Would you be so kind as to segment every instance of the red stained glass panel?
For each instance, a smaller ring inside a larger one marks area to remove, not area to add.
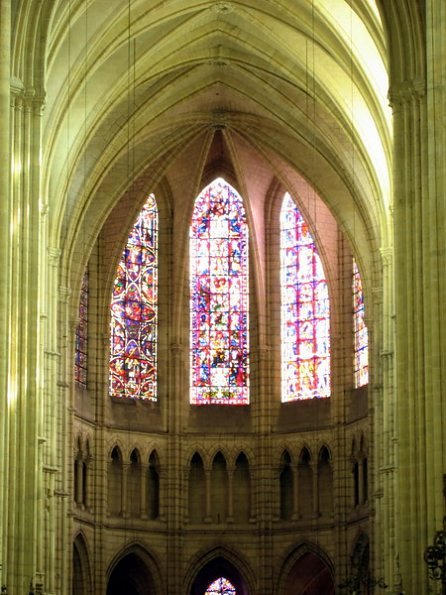
[[[192,404],[221,404],[244,405],[249,403],[249,357],[248,308],[249,298],[248,275],[248,230],[243,202],[237,192],[222,179],[217,179],[196,198],[190,231],[190,308],[191,360],[191,389],[190,399]]]
[[[116,273],[111,303],[110,341],[109,390],[111,396],[118,397],[148,399],[156,402],[157,370],[157,248],[158,218],[155,197],[150,194],[130,233]]]
[[[330,397],[330,314],[328,289],[320,257],[309,229],[300,212],[290,195],[286,193],[282,206],[280,217],[281,307],[282,383],[282,401]]]

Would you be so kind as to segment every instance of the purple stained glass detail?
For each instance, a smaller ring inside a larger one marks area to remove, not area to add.
[[[88,331],[88,271],[86,270],[83,276],[80,295],[78,317],[78,322],[75,333],[75,380],[80,386],[87,387],[87,353]]]
[[[355,389],[368,384],[368,332],[365,320],[365,311],[364,298],[361,277],[356,261],[353,259],[353,316],[354,338],[354,379]]]
[[[114,397],[137,398],[156,401],[157,377],[157,251],[158,217],[155,197],[150,195],[143,207],[130,233],[117,270],[111,299],[109,389],[110,395]]]
[[[243,202],[237,192],[222,179],[217,179],[196,198],[190,231],[190,317],[191,349],[191,379],[190,400],[192,404],[221,404],[244,405],[249,403],[249,358],[248,307],[249,299],[248,276],[248,230]]]
[[[281,316],[282,372],[282,401],[286,402],[302,399],[330,397],[330,314],[328,289],[320,257],[308,226],[288,192],[284,197],[280,217]]]
[[[204,595],[236,595],[237,593],[236,589],[229,580],[224,577],[220,577],[211,583],[207,588]]]

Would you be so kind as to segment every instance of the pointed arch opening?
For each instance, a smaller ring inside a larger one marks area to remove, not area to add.
[[[280,215],[280,275],[281,291],[282,401],[286,402],[298,400],[330,397],[330,310],[328,288],[320,256],[308,226],[290,194],[286,193],[283,200]]]
[[[106,595],[121,595],[124,593],[127,595],[147,595],[160,592],[160,579],[157,566],[153,558],[143,548],[138,545],[133,545],[117,560],[110,572],[108,580]]]
[[[287,520],[292,517],[294,510],[294,476],[292,466],[291,458],[288,451],[284,451],[281,458],[281,469],[279,478],[280,490],[280,518],[283,520]]]
[[[116,274],[111,298],[109,380],[109,392],[111,397],[147,399],[153,401],[157,401],[157,315],[158,273],[158,212],[155,198],[152,193],[147,199],[128,237]]]
[[[84,272],[82,280],[78,311],[78,321],[75,333],[75,359],[74,372],[75,382],[83,388],[87,388],[87,377],[88,369],[87,365],[88,353],[88,311],[89,289],[89,277],[88,266]]]
[[[248,226],[242,198],[223,178],[217,178],[201,192],[195,201],[190,230],[190,307],[191,375],[190,402],[197,405],[210,404],[247,405],[249,401],[249,305]]]
[[[369,380],[368,357],[368,331],[365,320],[365,306],[361,275],[355,259],[353,259],[353,320],[354,342],[354,384],[355,388],[367,385]]]
[[[282,592],[285,595],[317,595],[323,593],[326,595],[334,595],[335,589],[332,570],[324,560],[314,552],[306,551],[299,557],[290,569]]]
[[[208,586],[206,590],[204,595],[237,595],[237,591],[234,585],[225,577],[220,577],[211,582]]]
[[[73,546],[73,562],[72,591],[73,595],[89,595],[92,593],[91,574],[89,555],[86,542],[83,535],[79,534],[74,541]]]
[[[190,591],[190,595],[246,595],[250,592],[245,578],[242,574],[243,569],[236,566],[225,557],[219,555],[214,557],[198,571],[193,581],[192,587]]]
[[[158,455],[156,451],[154,451],[150,454],[147,472],[148,492],[148,516],[151,521],[159,518],[160,510],[160,464]]]

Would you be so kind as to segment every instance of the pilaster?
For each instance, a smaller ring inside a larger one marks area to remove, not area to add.
[[[412,80],[400,84],[391,90],[391,100],[394,111],[395,175],[395,266],[396,346],[395,368],[396,376],[396,431],[394,437],[398,442],[398,504],[396,512],[396,549],[393,560],[399,555],[404,586],[411,594],[424,592],[426,585],[426,567],[421,561],[436,519],[443,515],[442,488],[443,460],[441,422],[442,418],[441,391],[441,372],[439,364],[439,340],[441,315],[438,279],[441,254],[435,246],[437,219],[436,196],[429,186],[429,160],[428,141],[431,125],[426,112],[426,87],[424,81]],[[392,472],[391,463],[384,470],[389,478]]]
[[[43,537],[42,526],[44,515],[42,456],[43,437],[42,416],[42,367],[40,312],[39,296],[42,277],[35,273],[41,269],[39,245],[40,241],[40,163],[42,98],[37,96],[33,89],[25,89],[19,80],[15,79],[11,87],[9,120],[11,133],[10,148],[11,177],[9,191],[3,202],[8,202],[8,213],[1,219],[8,222],[9,262],[5,270],[9,277],[4,281],[9,288],[8,303],[8,344],[4,353],[8,353],[8,416],[8,439],[5,449],[9,470],[7,474],[9,491],[17,496],[7,502],[6,518],[8,559],[7,563],[8,579],[8,589],[20,592],[29,587],[30,580],[38,574],[42,575],[41,556],[43,549]]]
[[[0,448],[2,453],[6,453],[8,445],[9,391],[8,380],[9,304],[10,272],[10,203],[9,199],[10,187],[10,125],[10,51],[11,29],[11,9],[10,0],[0,1],[0,161],[3,165],[0,176],[0,327],[2,331],[0,335],[0,351],[3,355],[0,359],[0,394],[4,397],[0,398]],[[0,585],[8,582],[6,545],[7,533],[7,517],[9,476],[6,456],[1,456],[0,464]]]

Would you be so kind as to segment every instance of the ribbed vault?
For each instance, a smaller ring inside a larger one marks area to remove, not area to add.
[[[324,200],[352,240],[355,252],[365,263],[376,247],[387,246],[390,222],[391,170],[391,135],[385,42],[380,16],[373,0],[357,0],[351,5],[343,0],[244,1],[174,0],[159,2],[108,0],[57,0],[40,12],[41,34],[36,42],[35,81],[26,83],[47,96],[44,116],[43,201],[48,204],[51,243],[62,248],[70,271],[73,254],[83,252],[83,261],[110,212],[130,188],[150,191],[163,181],[175,192],[175,186],[189,189],[175,206],[186,213],[196,192],[214,175],[224,175],[255,204],[257,194],[278,182],[294,194],[304,178]],[[19,80],[32,54],[17,41],[14,76]],[[16,17],[17,40],[27,25],[27,2]],[[215,131],[223,131],[225,155],[214,159]],[[179,171],[190,175],[186,184]]]

